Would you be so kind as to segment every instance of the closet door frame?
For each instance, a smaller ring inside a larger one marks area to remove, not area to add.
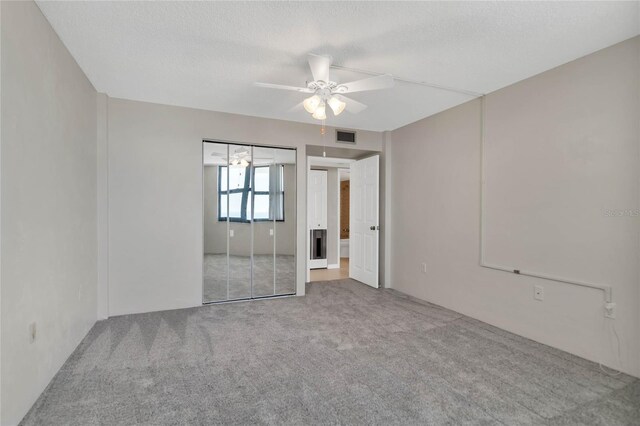
[[[254,144],[245,142],[240,142],[218,139],[202,139],[201,160],[202,200],[202,259],[204,259],[205,251],[205,243],[204,232],[205,222],[204,207],[205,203],[204,182],[204,143],[221,144],[227,145],[227,170],[229,170],[230,152],[230,146],[244,146],[250,149],[251,157],[250,169],[251,181],[251,199],[252,197],[251,210],[250,230],[251,238],[250,274],[251,280],[249,297],[234,299],[229,299],[230,268],[229,239],[230,222],[228,214],[226,224],[227,229],[226,236],[227,240],[226,244],[227,248],[227,300],[205,301],[204,260],[201,268],[202,278],[202,304],[204,305],[235,302],[245,300],[258,300],[268,298],[274,298],[294,296],[296,294],[297,282],[297,242],[298,238],[297,233],[297,222],[298,218],[297,199],[297,170],[298,166],[297,155],[297,148],[288,146]],[[275,294],[276,280],[277,255],[275,248],[277,243],[276,238],[277,234],[276,227],[277,222],[274,219],[274,252],[273,256],[274,266],[274,294],[270,295],[254,297],[253,281],[254,255],[254,228],[254,189],[254,174],[255,168],[253,160],[254,147],[260,148],[289,150],[294,152],[295,164],[295,176],[296,184],[292,194],[287,196],[293,197],[294,215],[294,227],[296,231],[294,234],[293,255],[294,261],[294,292],[285,294]],[[229,197],[227,197],[227,212],[229,212]],[[229,182],[229,174],[227,171],[227,189]]]

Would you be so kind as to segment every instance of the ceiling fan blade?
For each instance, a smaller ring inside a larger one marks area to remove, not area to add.
[[[304,109],[303,102],[300,102],[288,110],[288,112],[295,112],[304,111]]]
[[[307,88],[283,85],[267,83],[255,82],[254,85],[258,87],[283,90],[296,91],[304,93],[313,93],[313,91]]]
[[[308,54],[308,59],[309,65],[311,69],[314,80],[316,81],[320,80],[325,82],[329,82],[329,70],[333,59],[329,56],[324,56],[312,54]]]
[[[346,107],[345,109],[350,112],[355,114],[360,112],[367,108],[367,105],[366,105],[355,100],[342,95],[333,95],[335,96],[340,100],[346,103]]]
[[[394,78],[389,74],[380,75],[372,77],[341,84],[337,88],[337,93],[351,93],[364,91],[375,90],[390,88],[394,86]]]

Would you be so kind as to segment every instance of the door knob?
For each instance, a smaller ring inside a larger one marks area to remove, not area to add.
[[[370,230],[374,231],[375,229],[376,231],[376,226],[370,226]]]

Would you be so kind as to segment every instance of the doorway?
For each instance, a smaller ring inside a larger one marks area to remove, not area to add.
[[[379,218],[379,156],[374,153],[358,160],[354,159],[319,157],[308,156],[308,168],[307,211],[308,243],[307,282],[313,282],[337,280],[349,278],[355,279],[373,287],[378,288]],[[326,257],[319,250],[326,246]],[[354,192],[352,178],[355,173],[355,190]]]

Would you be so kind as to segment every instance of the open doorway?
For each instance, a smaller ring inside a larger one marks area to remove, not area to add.
[[[318,157],[308,156],[307,218],[308,238],[308,282],[328,281],[352,278],[374,287],[378,287],[378,230],[378,215],[379,177],[378,172],[379,156],[373,153],[363,159]],[[357,178],[356,191],[352,192],[352,177],[355,173]],[[352,232],[354,224],[357,232]]]
[[[310,282],[345,279],[349,277],[349,265],[348,261],[349,245],[349,195],[348,191],[349,177],[349,165],[353,160],[336,158],[316,157],[309,157],[308,194],[308,223],[311,241],[309,251]]]
[[[350,165],[354,160],[350,159],[323,157],[308,157],[308,169],[307,220],[310,241],[308,253],[309,257],[308,266],[310,270],[309,281],[325,281],[349,278],[348,259],[342,259],[344,242],[341,237],[344,224],[341,216],[344,205],[341,195],[341,180],[349,170]],[[348,215],[345,229],[348,230]]]

